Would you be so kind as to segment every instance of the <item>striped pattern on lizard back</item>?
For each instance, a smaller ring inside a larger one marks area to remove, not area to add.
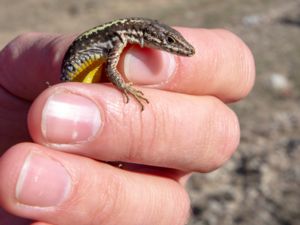
[[[140,18],[127,18],[109,22],[86,31],[76,38],[67,51],[63,61],[61,73],[61,80],[66,81],[76,81],[90,83],[99,81],[101,74],[104,72],[112,83],[125,94],[127,103],[129,100],[128,94],[131,94],[141,105],[143,111],[143,105],[142,101],[148,103],[148,100],[144,97],[142,92],[134,88],[131,83],[126,83],[125,81],[117,70],[117,65],[121,54],[123,50],[128,43],[133,44],[138,44],[143,47],[147,47],[160,49],[166,51],[183,56],[190,56],[194,54],[194,48],[183,38],[181,34],[172,28],[155,20]]]

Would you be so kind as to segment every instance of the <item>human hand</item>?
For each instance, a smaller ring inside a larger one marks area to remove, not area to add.
[[[140,88],[150,101],[143,112],[133,98],[127,105],[121,93],[110,85],[102,84],[63,83],[46,88],[46,82],[54,84],[59,82],[60,66],[64,53],[74,37],[34,34],[23,35],[11,42],[0,54],[0,114],[1,122],[0,139],[1,151],[6,153],[0,158],[0,206],[12,214],[39,222],[34,224],[157,224],[185,224],[189,213],[189,199],[184,187],[187,176],[192,172],[209,172],[224,164],[230,157],[239,143],[239,127],[236,115],[225,105],[245,97],[253,86],[255,69],[252,55],[247,47],[234,35],[224,30],[179,29],[196,49],[196,55],[190,58],[179,57],[154,50],[135,47],[127,49],[120,62],[119,69],[132,81],[137,84],[152,84],[151,88]],[[14,224],[27,224],[29,223],[2,213],[0,220],[18,221]],[[120,161],[124,163],[122,168],[112,166],[106,161]],[[26,127],[27,112],[31,105],[27,126],[35,143],[31,142]]]

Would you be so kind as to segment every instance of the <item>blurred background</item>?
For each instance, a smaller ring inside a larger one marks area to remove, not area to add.
[[[230,105],[238,114],[241,125],[241,143],[238,150],[230,161],[223,167],[216,171],[209,174],[195,174],[188,183],[188,188],[192,203],[191,217],[189,225],[228,225],[233,224],[300,225],[300,90],[300,0],[294,0],[155,0],[149,1],[127,0],[83,0],[79,1],[63,0],[0,0],[0,49],[18,34],[32,31],[56,33],[77,33],[110,20],[122,17],[140,16],[158,19],[170,25],[209,28],[223,28],[228,29],[240,36],[251,48],[255,57],[257,69],[257,79],[253,92],[244,101]]]

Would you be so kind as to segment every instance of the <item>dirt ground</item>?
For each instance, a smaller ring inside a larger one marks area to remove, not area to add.
[[[213,28],[226,28],[238,34],[251,48],[255,57],[257,69],[257,80],[253,91],[250,96],[243,101],[232,105],[239,117],[241,125],[241,143],[237,152],[234,156],[225,166],[210,174],[194,174],[188,185],[189,191],[192,201],[192,216],[188,225],[225,225],[236,224],[293,225],[300,224],[300,87],[300,0],[226,0],[222,1],[214,0],[158,0],[146,1],[130,0],[122,1],[86,0],[76,1],[66,0],[62,1],[58,0],[0,0],[0,49],[9,41],[18,34],[31,31],[62,33],[71,33],[80,32],[105,21],[121,17],[140,16],[158,19],[172,25]]]

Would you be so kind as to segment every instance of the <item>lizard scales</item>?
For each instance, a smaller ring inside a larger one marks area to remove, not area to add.
[[[66,81],[78,81],[87,83],[98,82],[102,73],[105,73],[110,81],[125,94],[126,102],[130,101],[128,95],[130,94],[140,103],[143,111],[143,101],[148,103],[147,97],[146,99],[143,93],[132,86],[132,83],[125,81],[117,70],[117,66],[121,53],[127,44],[137,44],[143,47],[155,48],[179,55],[184,56],[192,56],[195,52],[193,46],[186,41],[180,33],[167,25],[161,23],[156,20],[141,18],[126,18],[112,21],[93,28],[83,33],[76,38],[70,46],[65,55],[63,60],[61,72],[61,80]]]

